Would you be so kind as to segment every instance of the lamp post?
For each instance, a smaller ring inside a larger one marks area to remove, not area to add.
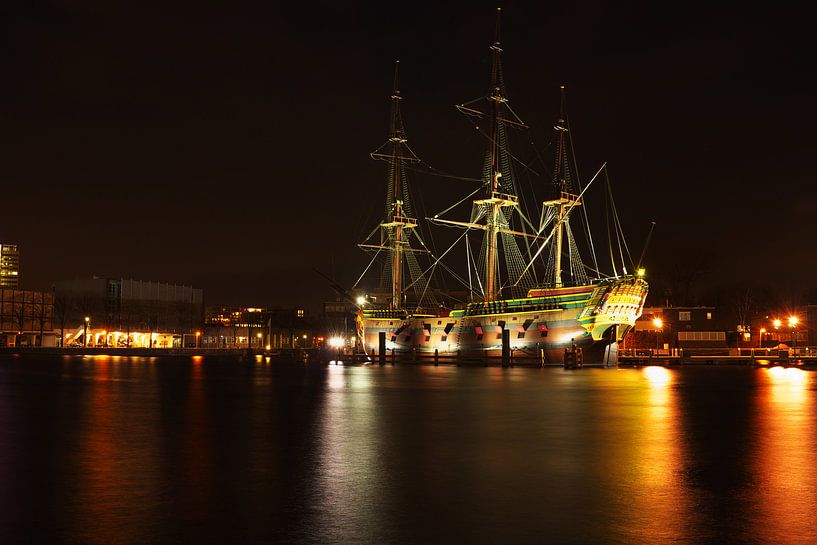
[[[791,329],[792,334],[793,352],[796,356],[797,340],[797,332],[796,327],[799,321],[796,316],[789,316],[788,323]]]
[[[83,343],[83,347],[87,347],[88,341],[88,330],[90,318],[87,315],[84,319],[84,332]]]
[[[195,348],[199,349],[199,341],[201,334],[201,332],[200,331],[196,331],[195,334]]]
[[[259,332],[260,333],[257,333],[258,344],[259,350],[262,348],[262,340],[263,334]]]
[[[758,348],[762,348],[763,339],[763,335],[766,333],[766,329],[764,328],[760,328],[759,331],[759,339]]]
[[[661,337],[663,340],[663,330],[662,332],[663,324],[663,320],[660,318],[655,318],[653,321],[653,325],[655,326],[656,330],[656,349],[660,348],[659,337],[658,332],[661,331]]]

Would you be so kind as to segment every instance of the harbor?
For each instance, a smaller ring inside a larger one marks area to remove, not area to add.
[[[228,545],[232,544],[353,545],[790,545],[817,544],[817,281],[815,152],[817,79],[813,19],[805,4],[634,3],[322,2],[161,5],[126,2],[15,3],[4,12],[3,172],[0,193],[0,545]]]

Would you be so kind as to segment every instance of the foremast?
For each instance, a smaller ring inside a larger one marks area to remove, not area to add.
[[[567,134],[564,93],[564,86],[560,86],[562,101],[561,102],[560,116],[555,127],[557,144],[556,149],[556,158],[554,170],[553,183],[558,193],[558,198],[542,203],[547,207],[555,208],[554,265],[554,287],[559,288],[563,286],[562,273],[562,259],[565,223],[568,221],[567,216],[572,207],[581,205],[581,201],[578,196],[569,192],[569,163],[567,143],[566,138]]]
[[[576,283],[587,283],[587,276],[572,234],[569,221],[573,208],[583,205],[579,192],[578,180],[574,180],[571,172],[569,132],[566,110],[565,87],[560,85],[561,97],[560,114],[557,122],[553,127],[556,133],[554,171],[552,182],[555,192],[555,198],[543,202],[543,206],[548,212],[542,218],[554,224],[553,243],[551,259],[552,268],[548,276],[554,288],[560,288],[564,286],[562,263],[565,242],[567,238],[570,261],[570,275]]]

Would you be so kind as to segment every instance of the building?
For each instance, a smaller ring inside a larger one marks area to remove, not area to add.
[[[817,324],[817,305],[806,305],[801,307],[768,309],[764,312],[758,313],[753,319],[751,325],[752,342],[755,347],[773,347],[782,344],[792,347],[801,346],[817,346],[817,334],[812,324]]]
[[[358,306],[352,302],[340,296],[334,301],[328,301],[323,303],[323,335],[330,337],[338,336],[346,338],[352,335],[356,335],[357,328],[356,321],[356,317]],[[362,293],[355,294],[355,297],[364,297]]]
[[[53,329],[54,294],[50,292],[0,288],[0,347],[55,346],[56,341]]]
[[[696,307],[645,307],[640,318],[636,321],[635,325],[625,338],[625,347],[630,348],[727,348],[727,331],[717,319],[715,307],[698,306]]]
[[[116,346],[177,347],[189,342],[184,336],[192,337],[204,324],[203,290],[189,286],[131,279],[93,277],[88,279],[65,280],[56,283],[55,322],[66,345],[77,344],[95,345],[99,343]]]
[[[206,348],[248,348],[272,350],[300,348],[311,348],[316,342],[314,322],[304,309],[291,309],[248,307],[229,307],[215,306],[206,308],[204,330],[199,346]]]
[[[0,288],[8,288],[15,289],[19,287],[20,280],[19,267],[19,254],[18,245],[0,244]]]

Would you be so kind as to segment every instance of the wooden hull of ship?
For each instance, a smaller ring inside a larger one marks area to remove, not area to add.
[[[502,330],[508,330],[513,361],[532,363],[562,363],[565,349],[581,348],[584,362],[594,364],[615,364],[615,348],[640,315],[646,293],[646,282],[633,280],[549,290],[531,290],[528,297],[513,300],[471,304],[466,309],[439,316],[429,314],[407,315],[386,312],[363,312],[359,317],[359,332],[370,355],[377,354],[380,332],[386,333],[387,350],[397,359],[416,359],[417,354],[427,359],[436,352],[439,356],[466,361],[479,361],[502,357]],[[627,304],[608,304],[620,300]]]

